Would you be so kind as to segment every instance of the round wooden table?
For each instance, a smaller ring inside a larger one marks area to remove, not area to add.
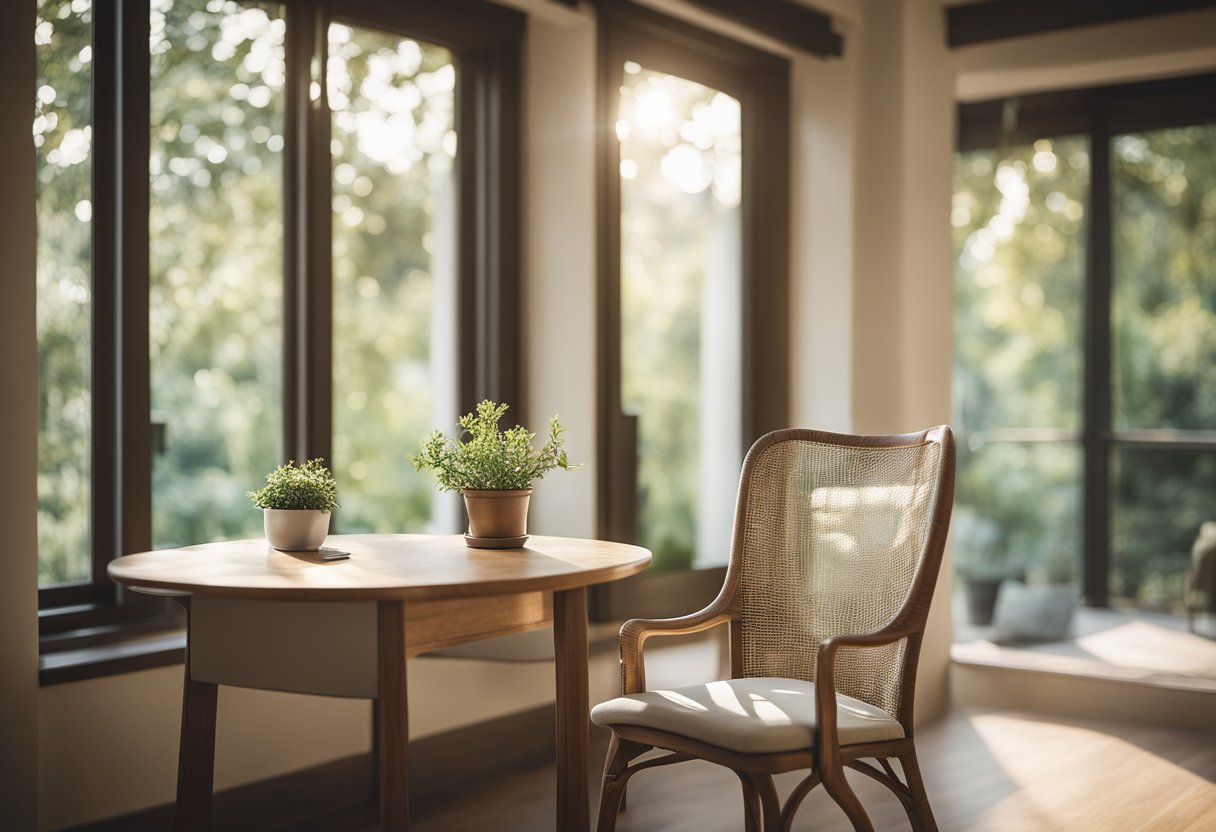
[[[471,549],[459,535],[330,535],[325,546],[350,551],[350,559],[324,562],[316,554],[279,552],[260,538],[127,555],[109,564],[109,577],[135,590],[177,596],[187,608],[188,643],[177,792],[176,829],[208,829],[213,779],[217,684],[326,695],[378,699],[381,829],[408,829],[406,659],[433,649],[551,625],[554,629],[557,719],[557,830],[588,830],[589,802],[587,783],[587,587],[637,574],[649,565],[651,553],[637,546],[591,540],[533,536],[523,548],[504,550]]]

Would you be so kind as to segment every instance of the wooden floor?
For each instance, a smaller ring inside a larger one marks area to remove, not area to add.
[[[1216,828],[1216,735],[1112,724],[1058,720],[1025,714],[975,711],[956,713],[919,733],[918,748],[931,801],[942,832],[1038,832],[1098,830],[1105,832],[1210,832]],[[724,832],[743,828],[738,781],[732,773],[705,763],[691,762],[639,774],[630,783],[628,807],[618,824],[618,832]],[[415,809],[413,828],[419,832],[457,832],[464,830],[538,832],[554,828],[553,770],[545,767],[494,780],[473,796]],[[850,778],[878,831],[909,829],[898,801],[880,786],[850,772]],[[848,832],[852,828],[820,788],[804,802],[794,829]],[[783,796],[797,783],[797,775],[783,775],[777,782]],[[598,734],[592,746],[595,767],[602,759],[604,737]]]

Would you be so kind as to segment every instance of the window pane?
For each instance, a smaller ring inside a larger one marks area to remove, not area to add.
[[[700,84],[626,63],[616,132],[621,143],[621,399],[624,410],[637,416],[637,541],[654,552],[654,570],[725,563],[728,555],[741,449],[741,134],[739,101]]]
[[[455,66],[448,50],[400,36],[336,24],[329,28],[328,95],[332,111],[333,213],[333,449],[341,506],[338,518],[343,531],[407,532],[456,530],[458,504],[448,495],[435,494],[430,474],[415,472],[405,459],[436,426],[451,430],[456,421],[455,229],[454,130]]]
[[[984,579],[1020,576],[1037,583],[1075,584],[1078,580],[1081,551],[1081,507],[1082,453],[1078,445],[1058,443],[995,442],[975,448],[960,447],[957,498],[951,527],[957,567],[963,577]]]
[[[188,0],[153,0],[151,18],[151,67],[150,344],[153,435],[153,542],[158,548],[260,534],[261,517],[244,496],[278,461],[281,443],[282,237],[282,178],[284,51],[285,26],[280,5]]]
[[[1076,583],[1081,555],[1081,450],[1071,442],[1023,440],[1078,433],[1081,427],[1083,302],[1085,273],[1085,219],[1089,174],[1088,140],[1082,136],[1040,140],[1028,146],[957,154],[952,219],[956,257],[955,294],[954,424],[959,434],[958,484],[953,529],[957,569],[963,578],[984,580],[1015,576],[1046,583]]]
[[[1114,423],[1116,428],[1216,430],[1216,198],[1216,125],[1205,125],[1116,137],[1112,145],[1112,172],[1114,251],[1112,347]]]
[[[89,1],[39,0],[35,33],[37,68],[33,130],[37,156],[37,341],[39,376],[38,501],[38,579],[40,585],[91,580],[89,536],[91,395],[90,344],[92,287],[90,248],[92,140],[92,14]]]
[[[952,219],[956,257],[955,282],[955,424],[967,435],[994,429],[1029,428],[1080,429],[1081,417],[1083,305],[1085,269],[1085,208],[1088,198],[1089,162],[1087,138],[1073,137],[1038,141],[1032,146],[957,154]]]
[[[1110,592],[1113,598],[1129,600],[1140,606],[1180,611],[1186,572],[1191,562],[1191,548],[1203,522],[1216,519],[1216,451],[1168,450],[1120,446],[1113,455],[1112,538]]]

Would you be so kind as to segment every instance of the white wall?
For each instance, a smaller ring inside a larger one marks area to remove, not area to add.
[[[0,528],[4,529],[3,576],[0,580],[0,773],[0,828],[29,830],[35,826],[37,785],[37,646],[36,471],[37,408],[34,268],[35,254],[35,169],[30,117],[35,78],[33,38],[34,3],[5,4],[0,11],[0,130],[0,178],[5,185],[0,205],[0,250],[5,254],[0,280]]]
[[[859,106],[860,61],[855,50],[857,26],[843,24],[839,27],[846,36],[846,54],[842,60],[825,61],[804,55],[792,56],[791,100],[791,260],[790,395],[792,424],[845,433],[854,427],[853,377],[857,366],[850,348],[854,335],[853,307],[858,289],[852,277],[857,264],[855,255],[857,194],[854,185],[858,169],[857,123]]]
[[[525,379],[529,418],[537,432],[547,417],[557,413],[568,426],[567,447],[571,460],[586,465],[575,472],[555,472],[539,484],[532,501],[530,527],[552,535],[593,536],[595,531],[595,459],[598,419],[596,411],[595,218],[595,94],[596,40],[593,14],[568,10],[546,2],[555,11],[531,17],[527,33],[524,73],[523,244]]]

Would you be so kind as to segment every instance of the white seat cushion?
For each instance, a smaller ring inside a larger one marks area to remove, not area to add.
[[[814,683],[784,678],[759,677],[725,680],[667,690],[657,690],[624,696],[596,705],[590,717],[600,726],[630,725],[657,729],[742,753],[771,753],[810,749],[816,724]],[[837,694],[839,740],[841,745],[904,738],[903,726],[887,712],[854,698]]]

